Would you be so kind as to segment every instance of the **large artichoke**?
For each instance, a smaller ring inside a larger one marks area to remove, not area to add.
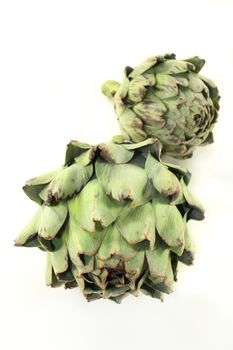
[[[79,286],[88,301],[100,298],[108,298],[117,302],[130,293],[136,295],[140,290],[154,297],[162,299],[162,292],[170,293],[176,276],[177,265],[179,261],[189,265],[193,259],[193,250],[186,223],[190,219],[203,220],[203,209],[189,191],[187,185],[190,179],[190,174],[187,170],[175,165],[167,164],[160,159],[161,145],[155,138],[137,144],[125,143],[120,144],[108,143],[92,146],[73,140],[67,147],[65,165],[57,170],[29,180],[23,189],[29,197],[40,205],[39,210],[15,240],[15,246],[38,247],[47,253],[47,265],[46,278],[47,284],[53,287],[63,285],[68,288]]]
[[[170,156],[182,159],[191,157],[195,147],[199,145],[205,145],[213,142],[212,130],[217,118],[217,112],[219,108],[219,96],[217,87],[212,81],[198,74],[206,61],[197,57],[193,57],[182,61],[176,60],[175,54],[168,54],[163,56],[151,57],[135,68],[126,67],[125,72],[125,76],[122,84],[109,80],[104,83],[102,89],[103,93],[113,99],[116,112],[122,129],[133,142],[139,142],[149,137],[157,137],[163,145],[163,152]]]

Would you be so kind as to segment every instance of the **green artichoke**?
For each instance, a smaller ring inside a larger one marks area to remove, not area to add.
[[[219,94],[216,85],[210,80],[198,74],[206,61],[196,56],[182,61],[176,60],[175,54],[167,54],[163,56],[151,57],[135,68],[126,67],[124,80],[121,84],[111,80],[105,82],[102,87],[102,90],[105,95],[113,99],[116,113],[123,132],[134,142],[139,142],[149,137],[156,137],[163,145],[163,152],[168,155],[177,158],[182,159],[191,157],[196,146],[209,144],[213,142],[212,130],[217,119],[219,107]]]
[[[170,293],[177,273],[177,265],[179,261],[188,265],[193,262],[193,247],[187,228],[187,220],[192,219],[200,220],[204,218],[202,206],[191,194],[187,186],[190,179],[190,173],[185,169],[175,165],[165,163],[160,159],[161,145],[158,140],[152,138],[137,144],[128,143],[116,144],[112,142],[92,146],[73,140],[67,147],[65,165],[57,170],[29,180],[23,189],[31,199],[39,204],[39,210],[15,240],[15,246],[37,247],[47,253],[46,283],[53,287],[64,285],[67,289],[78,286],[88,301],[105,297],[118,303],[128,294],[138,295],[139,291],[161,300],[163,293]]]

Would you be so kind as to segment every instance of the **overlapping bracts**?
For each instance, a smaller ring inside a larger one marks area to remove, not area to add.
[[[196,56],[185,60],[176,60],[175,54],[167,54],[167,55],[151,57],[135,68],[126,67],[124,79],[122,84],[109,80],[104,83],[102,89],[103,93],[113,99],[117,116],[123,132],[134,142],[138,142],[150,137],[157,137],[163,145],[163,152],[168,155],[173,157],[182,159],[191,157],[196,146],[210,144],[213,140],[212,130],[217,120],[219,105],[219,95],[218,90],[214,82],[198,74],[206,61]]]
[[[47,260],[46,283],[54,288],[63,284],[66,288],[79,287],[88,301],[106,297],[119,303],[123,297],[130,294],[137,295],[141,291],[153,297],[162,299],[164,293],[170,293],[177,273],[178,261],[190,265],[193,260],[193,246],[188,233],[187,224],[188,219],[200,220],[204,218],[202,205],[192,196],[188,188],[190,173],[184,168],[163,162],[160,157],[162,144],[156,139],[151,138],[139,143],[104,143],[94,147],[74,140],[67,147],[65,165],[57,170],[29,180],[23,189],[31,199],[39,204],[39,210],[15,240],[16,246],[37,247],[46,252]]]

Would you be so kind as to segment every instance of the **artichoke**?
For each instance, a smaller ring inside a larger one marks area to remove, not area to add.
[[[176,278],[178,261],[190,266],[193,260],[193,247],[187,228],[187,220],[192,219],[201,220],[204,216],[202,207],[190,192],[187,186],[190,179],[190,173],[184,168],[163,162],[160,157],[162,144],[156,139],[151,138],[136,144],[128,142],[118,144],[111,142],[92,146],[73,140],[67,147],[65,165],[54,171],[29,180],[24,187],[24,191],[31,199],[39,204],[38,211],[15,240],[15,246],[36,247],[47,253],[46,284],[55,287],[63,285],[67,288],[79,287],[88,301],[106,297],[118,303],[129,294],[137,295],[141,291],[155,298],[162,299],[164,293],[171,293],[173,282]]]
[[[177,158],[182,159],[191,157],[196,146],[209,144],[213,142],[212,130],[217,119],[219,107],[219,94],[216,85],[210,80],[198,74],[206,61],[196,56],[182,61],[176,59],[175,54],[167,54],[162,56],[151,57],[135,68],[126,67],[124,80],[121,84],[111,80],[105,82],[102,87],[102,92],[107,96],[113,99],[116,113],[123,132],[134,142],[139,142],[149,137],[156,137],[163,145],[163,152],[168,155]]]

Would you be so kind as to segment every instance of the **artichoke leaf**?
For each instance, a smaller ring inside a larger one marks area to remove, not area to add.
[[[188,169],[176,164],[172,164],[167,162],[164,162],[165,165],[175,173],[178,175],[176,176],[181,176],[186,185],[190,182],[191,176],[191,174]]]
[[[40,193],[46,185],[52,181],[52,180],[56,175],[59,171],[60,169],[53,171],[42,175],[37,177],[31,178],[33,179],[28,180],[23,188],[24,191],[29,198],[39,204],[41,204],[44,202],[43,201],[39,195]]]
[[[178,255],[182,255],[184,248],[184,237],[185,229],[182,216],[176,206],[168,204],[168,203],[160,197],[158,196],[153,199],[152,205],[154,210],[156,228],[159,235],[162,239],[170,248],[174,252]]]
[[[50,203],[51,202],[56,201],[70,197],[76,192],[79,192],[86,184],[92,175],[93,171],[93,165],[88,165],[84,167],[76,163],[73,164],[60,170],[54,178],[50,183],[48,187],[47,192],[46,202]]]
[[[146,92],[146,86],[148,86],[148,82],[144,77],[140,75],[132,79],[129,83],[128,89],[128,93],[127,98],[131,101],[135,103],[142,101],[143,98]]]
[[[205,63],[205,60],[200,58],[201,57],[195,56],[184,60],[184,61],[191,63],[195,66],[195,73],[199,73],[200,69],[201,70]]]
[[[25,246],[26,243],[37,236],[38,230],[38,225],[40,218],[41,215],[44,208],[43,206],[41,207],[40,207],[31,219],[19,234],[16,238],[14,242],[15,244],[15,246]]]
[[[60,202],[55,206],[44,206],[39,219],[38,224],[38,235],[43,238],[47,240],[51,240],[57,235],[64,223],[66,219],[68,210],[67,205],[65,202]]]
[[[163,117],[167,109],[163,103],[159,98],[154,96],[153,99],[154,100],[147,98],[145,101],[137,103],[133,108],[133,110],[136,114],[138,116],[145,122],[149,121],[149,124],[153,122],[154,121],[160,123],[164,123],[164,119]]]
[[[106,289],[103,293],[103,298],[113,298],[118,297],[125,296],[125,293],[130,290],[130,286],[129,285],[125,285],[121,287],[110,287]]]
[[[78,255],[83,254],[90,256],[94,256],[94,255],[97,251],[105,235],[106,231],[104,230],[94,232],[90,232],[83,229],[76,220],[72,215],[69,220],[69,230],[67,238],[69,247],[69,251],[71,249],[73,254],[69,253],[74,257]],[[72,259],[73,263],[78,264],[77,260]]]
[[[79,166],[84,167],[90,164],[90,163],[94,157],[95,156],[96,148],[97,147],[93,146],[91,148],[86,151],[85,151],[78,156],[74,158],[74,162],[79,165]]]
[[[163,301],[163,297],[162,293],[155,288],[155,284],[153,282],[148,279],[146,279],[142,285],[141,288],[142,292],[146,295],[148,295],[152,297],[152,298],[161,299],[159,300]]]
[[[187,225],[187,217],[188,211],[184,216],[183,221],[184,219],[185,231],[185,244],[184,251],[182,255],[178,257],[178,260],[187,265],[192,265],[194,260],[195,246],[191,239],[191,238]]]
[[[103,268],[113,269],[117,268],[117,267],[119,264],[121,258],[118,256],[112,256],[112,257],[106,260],[102,260],[97,257],[96,258],[96,264],[98,269],[105,269]]]
[[[169,248],[167,248],[161,245],[159,245],[152,251],[146,251],[146,256],[149,269],[149,275],[156,283],[160,283],[164,281],[166,278],[167,267],[170,261],[170,252]]]
[[[177,74],[184,73],[190,71],[194,71],[195,69],[195,65],[189,62],[181,61],[173,59],[170,60],[168,60],[159,64],[154,67],[154,72],[155,70],[156,75],[160,73],[167,74]]]
[[[150,244],[150,248],[153,249],[155,242],[155,224],[154,215],[151,203],[146,203],[146,204],[139,206],[135,208],[125,208],[124,210],[117,220],[116,225],[118,229],[124,238],[131,244],[135,244],[143,241],[148,240]]]
[[[139,65],[132,70],[128,76],[130,78],[134,78],[144,73],[156,64],[158,59],[156,56],[155,56],[147,59]]]
[[[183,194],[188,204],[191,208],[188,215],[188,219],[201,220],[205,219],[204,218],[204,209],[202,205],[192,194],[186,185],[183,179],[181,179],[180,183],[181,185]]]
[[[138,204],[136,205],[142,204],[148,196],[150,190],[148,187],[148,179],[145,170],[133,163],[129,164],[111,164],[98,159],[95,166],[96,170],[96,175],[99,182],[105,192],[110,196],[120,202],[124,200],[124,199],[128,199],[132,201],[131,205]],[[120,178],[124,181],[119,181]]]
[[[104,192],[97,179],[91,180],[77,196],[69,201],[69,212],[75,219],[84,230],[91,232],[95,232],[98,228],[99,224],[103,228],[108,227],[118,216],[123,209],[127,204],[125,201],[119,202],[109,196]]]
[[[142,272],[144,264],[145,258],[145,252],[143,251],[139,252],[132,258],[132,259],[125,262],[125,268],[127,275],[130,279],[134,279],[134,280],[140,276]]]
[[[58,287],[62,285],[63,283],[58,281],[58,280],[54,272],[51,259],[51,256],[48,252],[47,255],[46,271],[45,275],[46,285],[49,286],[54,287]]]
[[[125,108],[123,112],[119,115],[119,121],[122,128],[125,133],[132,139],[136,142],[139,142],[144,140],[147,136],[145,132],[143,130],[143,123],[141,119],[137,117],[137,116],[131,109],[127,108]]]
[[[122,257],[125,261],[127,261],[133,258],[136,254],[137,253],[133,246],[128,243],[123,237],[120,233],[116,226],[117,225],[113,225],[109,226],[106,232],[105,236],[97,254],[97,255],[101,260],[105,260],[109,259],[114,255]]]
[[[133,142],[128,143],[124,143],[122,146],[126,149],[129,150],[133,151],[131,150],[141,151],[141,149],[143,149],[147,146],[153,145],[157,140],[153,138],[147,138],[147,139],[137,143],[131,143]]]
[[[65,161],[65,165],[66,165],[72,162],[74,159],[75,158],[79,156],[84,152],[94,147],[88,144],[84,143],[74,140],[73,140],[67,145]]]
[[[165,74],[157,74],[156,77],[156,81],[155,94],[158,98],[163,99],[170,98],[174,97],[178,95],[178,91],[177,80],[173,77],[171,75]]]
[[[187,76],[189,80],[189,88],[194,92],[198,93],[202,92],[205,88],[205,85],[203,81],[195,74],[189,73]]]
[[[171,197],[172,200],[175,200],[178,196],[181,190],[179,181],[175,175],[170,171],[169,171],[167,167],[156,159],[150,154],[148,154],[147,159],[145,165],[145,169],[149,178],[152,182],[157,191],[161,194],[166,197]]]
[[[98,146],[99,150],[100,148],[100,153],[101,157],[111,163],[118,164],[128,163],[132,158],[134,155],[134,151],[127,150],[127,148],[123,145],[111,143],[110,143],[105,144],[103,143]]]
[[[165,274],[165,278],[159,283],[158,284],[158,279],[154,279],[150,277],[147,279],[150,279],[154,285],[154,286],[158,291],[169,294],[173,291],[173,287],[174,277],[172,268],[171,263],[171,261],[169,261]]]
[[[66,271],[68,268],[68,255],[65,238],[65,233],[63,233],[63,234],[60,240],[61,240],[61,242],[60,247],[52,252],[49,252],[46,254],[50,255],[51,260],[55,275],[57,276],[62,273]]]

